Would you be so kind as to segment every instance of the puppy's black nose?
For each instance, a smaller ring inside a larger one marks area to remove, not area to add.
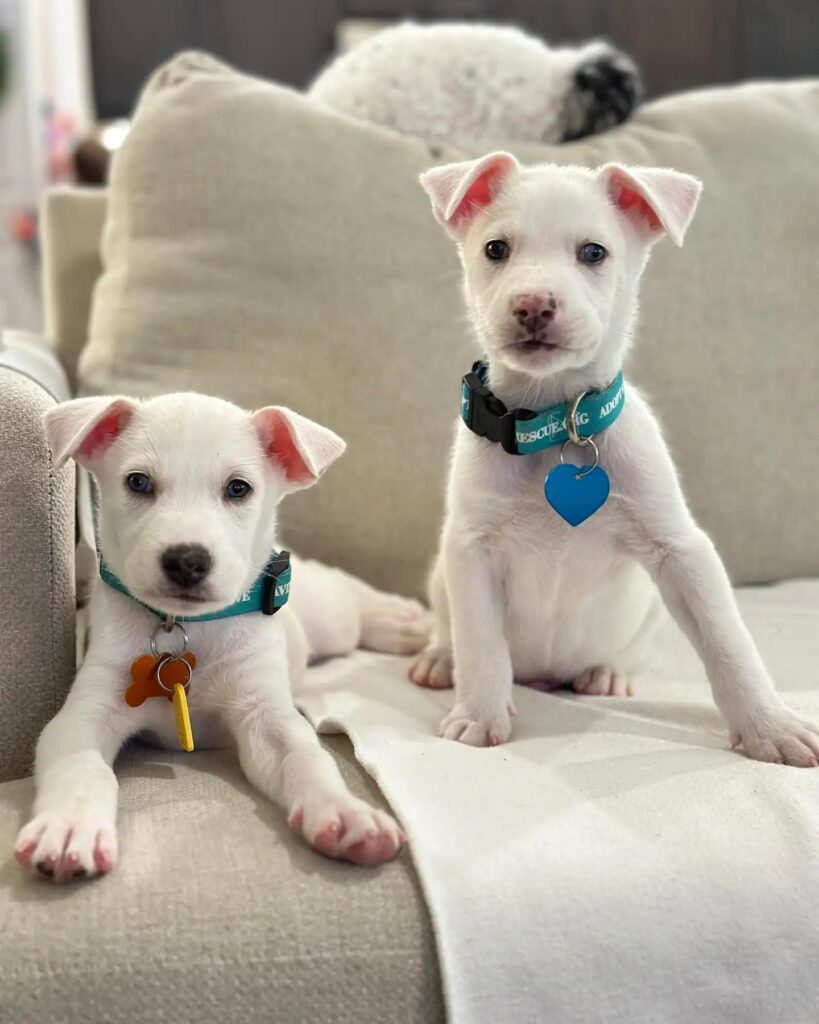
[[[206,577],[211,567],[211,556],[206,548],[198,544],[183,544],[170,547],[163,552],[161,558],[162,569],[167,577],[173,582],[184,588],[190,587],[199,583]]]

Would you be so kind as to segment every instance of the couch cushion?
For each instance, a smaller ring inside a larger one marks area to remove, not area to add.
[[[197,387],[251,406],[281,401],[328,424],[349,440],[349,452],[321,486],[285,502],[282,518],[288,538],[305,552],[352,568],[384,586],[418,591],[436,543],[446,465],[460,377],[475,354],[461,305],[457,254],[433,220],[416,178],[427,165],[461,156],[324,111],[300,95],[234,72],[207,56],[187,54],[157,72],[142,98],[130,135],[114,161],[104,248],[105,272],[97,287],[88,346],[81,359],[82,390],[148,394]],[[617,130],[565,147],[516,147],[523,159],[598,164],[612,159],[675,166],[704,178],[705,196],[683,252],[666,242],[657,248],[645,283],[640,338],[629,371],[648,391],[664,422],[695,512],[713,536],[737,582],[819,572],[812,513],[819,502],[819,477],[803,470],[816,436],[819,299],[814,277],[819,221],[806,215],[819,200],[819,83],[795,82],[709,90],[654,102]]]
[[[434,941],[408,853],[378,869],[363,869],[326,860],[298,841],[285,825],[282,815],[242,780],[233,751],[180,754],[136,748],[119,761],[121,863],[110,877],[64,888],[26,874],[9,858],[0,867],[0,1020],[22,1024],[63,1024],[91,1018],[118,1024],[152,1024],[161,1019],[219,1024],[229,1021],[309,1021],[343,1024],[377,1021],[425,1024],[444,1020]],[[31,804],[32,788],[29,780],[0,786],[0,847],[8,852]],[[380,799],[355,764],[348,744],[338,737],[331,741],[348,782],[357,793]]]

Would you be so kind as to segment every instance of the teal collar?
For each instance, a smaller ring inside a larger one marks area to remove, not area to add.
[[[488,365],[479,360],[462,380],[461,415],[465,424],[472,432],[493,442],[500,443],[506,452],[517,455],[529,454],[567,441],[569,437],[566,425],[568,403],[561,403],[538,412],[525,409],[508,410],[503,402],[487,387]],[[625,396],[623,375],[621,371],[603,391],[586,393],[580,400],[576,410],[575,419],[578,435],[585,437],[595,435],[610,426],[622,411]]]
[[[196,616],[175,616],[175,620],[181,622],[203,622],[227,618],[253,612],[261,612],[267,615],[273,615],[288,602],[291,576],[290,554],[286,550],[279,553],[274,551],[265,569],[239,599],[227,607],[217,611]],[[169,618],[166,614],[136,599],[122,582],[107,566],[101,559],[99,569],[102,580],[114,589],[136,601],[155,615],[162,619]]]

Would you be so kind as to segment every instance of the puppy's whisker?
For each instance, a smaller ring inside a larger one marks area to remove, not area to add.
[[[160,455],[150,435],[150,433],[146,428],[145,433],[145,438],[147,442],[152,450],[154,454],[157,464],[161,463]]]

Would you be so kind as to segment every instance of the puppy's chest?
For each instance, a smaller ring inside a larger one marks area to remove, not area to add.
[[[612,508],[605,505],[579,527],[571,527],[547,501],[545,493],[546,478],[559,464],[559,450],[552,449],[535,455],[515,458],[493,450],[484,465],[479,465],[469,482],[467,500],[472,520],[489,541],[529,552],[543,552],[551,558],[569,556],[578,545],[609,544],[613,527]]]
[[[487,472],[482,482],[473,479],[470,494],[471,517],[488,549],[498,576],[503,582],[508,604],[527,604],[542,608],[544,604],[562,603],[568,594],[578,598],[594,592],[624,557],[615,542],[617,514],[613,503],[605,505],[579,526],[573,527],[562,518],[545,499],[544,484],[547,473],[559,463],[559,453],[555,450],[511,462],[508,456],[500,465],[501,473]]]
[[[257,681],[257,664],[270,665],[271,661],[284,660],[285,654],[283,638],[274,624],[270,624],[269,632],[278,643],[268,644],[253,630],[237,626],[233,628],[215,623],[185,624],[185,631],[175,631],[166,636],[155,628],[146,630],[144,637],[136,631],[119,674],[123,702],[130,710],[140,711],[152,719],[166,711],[175,684],[183,684],[191,711],[219,710],[229,698],[245,689],[252,689]],[[282,646],[281,657],[275,658],[278,646]],[[152,639],[157,649],[151,648]]]
[[[157,690],[156,671],[152,673],[153,682],[143,686],[137,697],[145,697],[140,704],[132,707],[128,698],[135,688],[135,676],[132,665],[129,674],[127,690],[123,692],[124,713],[132,719],[132,728],[150,742],[169,749],[178,749],[180,744],[179,731],[180,701],[184,702],[191,725],[193,741],[197,749],[224,746],[230,739],[223,716],[225,706],[236,700],[242,688],[242,667],[218,652],[210,645],[192,643],[186,654],[186,663],[193,666],[189,674],[178,661],[165,672],[165,683],[181,682],[184,686],[184,695],[176,697]]]

